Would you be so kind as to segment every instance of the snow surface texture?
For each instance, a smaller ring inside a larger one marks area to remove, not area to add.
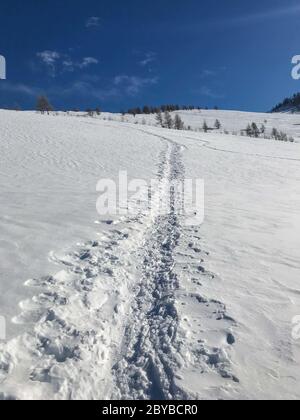
[[[4,399],[179,399],[300,398],[300,342],[292,338],[292,318],[300,313],[299,271],[300,267],[300,145],[213,133],[179,132],[152,127],[153,117],[146,117],[146,126],[113,121],[121,116],[102,115],[98,118],[55,116],[0,111],[0,188],[1,204],[0,227],[0,315],[7,318],[8,341],[0,343],[0,396]],[[104,177],[116,178],[120,169],[127,169],[131,178],[158,178],[160,194],[164,192],[170,180],[176,183],[185,178],[204,178],[206,187],[205,222],[202,226],[189,227],[173,205],[168,216],[145,209],[137,216],[100,218],[95,211],[97,181]],[[181,113],[185,123],[197,128],[202,126],[204,118],[219,119],[226,130],[237,130],[252,122],[271,120],[270,127],[279,128],[298,139],[300,132],[296,116],[207,111],[200,112]]]

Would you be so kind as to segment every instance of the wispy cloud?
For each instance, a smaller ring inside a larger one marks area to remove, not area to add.
[[[99,63],[99,60],[93,57],[85,57],[80,61],[75,61],[70,58],[71,57],[67,57],[62,61],[63,70],[73,72],[76,68],[79,69],[83,69],[88,67],[92,65],[95,65]]]
[[[142,65],[140,66],[145,67],[151,63],[153,63],[157,58],[157,54],[153,52],[147,52],[147,53],[143,55],[145,56],[139,61],[139,65]]]
[[[84,57],[82,61],[79,65],[80,68],[84,68],[94,64],[98,64],[99,62],[99,60],[93,57]]]
[[[60,55],[57,51],[53,51],[47,50],[46,51],[40,52],[37,53],[37,56],[41,61],[43,63],[47,66],[50,73],[54,78],[56,71],[56,65],[61,56]]]
[[[101,24],[100,19],[99,17],[93,16],[87,19],[85,24],[86,28],[96,28],[100,27]]]
[[[158,83],[158,79],[157,77],[151,78],[144,78],[136,76],[121,75],[114,77],[114,85],[119,87],[123,89],[128,95],[135,96],[140,93],[140,91],[144,88],[148,86],[154,85]]]
[[[99,60],[93,57],[85,57],[79,60],[74,60],[70,55],[66,54],[62,54],[56,51],[52,51],[46,50],[48,51],[38,52],[37,56],[42,63],[46,66],[51,77],[55,77],[58,70],[72,72],[76,69],[84,69],[92,65],[98,64]]]

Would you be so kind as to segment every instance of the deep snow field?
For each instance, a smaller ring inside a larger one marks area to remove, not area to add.
[[[224,111],[197,111],[179,112],[185,123],[195,129],[201,128],[205,119],[211,127],[217,117],[222,124],[222,130],[208,133],[157,128],[153,116],[124,117],[107,113],[95,118],[80,115],[40,115],[33,112],[0,111],[0,316],[6,319],[8,339],[0,341],[0,399],[300,399],[300,341],[292,336],[293,318],[300,314],[300,116],[283,114],[258,114]],[[117,179],[120,170],[127,170],[130,179],[158,179],[158,191],[164,195],[168,181],[179,182],[186,178],[202,178],[205,183],[205,219],[202,225],[189,226],[175,208],[167,215],[144,208],[139,215],[100,217],[96,210],[97,182],[102,178]],[[224,134],[224,130],[239,132],[254,120],[258,125],[265,123],[268,132],[275,127],[295,137],[295,144]]]

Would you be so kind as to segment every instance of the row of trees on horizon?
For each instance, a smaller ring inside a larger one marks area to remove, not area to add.
[[[189,105],[188,106],[184,105],[183,106],[171,104],[157,106],[155,107],[146,105],[142,108],[138,107],[129,109],[127,112],[121,110],[121,114],[124,115],[128,114],[133,116],[140,115],[146,115],[163,113],[167,112],[182,111],[180,110],[188,111],[195,110],[208,109],[208,107],[204,108],[199,106]],[[46,96],[43,95],[38,97],[37,101],[36,110],[43,113],[48,112],[54,111],[54,107],[51,104],[49,100]],[[94,110],[90,108],[86,109],[87,114],[96,113],[98,116],[101,112],[101,109],[99,107]],[[75,112],[80,112],[80,109],[74,109]],[[213,109],[218,110],[217,106]]]
[[[129,109],[127,112],[121,111],[124,116],[126,113],[132,115],[140,115],[144,114],[146,115],[153,114],[157,114],[160,112],[164,113],[167,112],[182,111],[200,110],[204,109],[208,110],[208,107],[203,108],[203,107],[191,105],[186,105],[166,104],[168,105],[154,106],[150,106],[146,105],[143,107],[138,107]],[[218,111],[218,109],[217,105],[213,108]]]

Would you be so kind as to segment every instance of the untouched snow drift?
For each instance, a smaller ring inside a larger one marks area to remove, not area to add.
[[[297,116],[210,111],[180,113],[186,124],[196,129],[202,126],[204,118],[211,126],[217,117],[228,131],[244,129],[249,122],[263,123],[267,120],[267,130],[276,127],[295,137],[296,143],[285,143],[223,134],[217,131],[206,134],[192,131],[181,132],[154,127],[153,116],[144,117],[143,125],[119,120],[122,116],[103,114],[98,118],[70,115],[45,115],[0,111],[0,233],[0,316],[6,319],[8,339],[0,341],[0,398],[8,399],[300,399],[300,342],[293,332],[293,319],[300,314],[300,147],[299,143],[300,129]],[[170,213],[163,215],[144,207],[137,216],[100,217],[96,211],[96,185],[100,178],[117,179],[120,170],[127,170],[131,179],[157,180],[158,189],[153,201],[167,193],[168,182],[179,183],[186,178],[202,178],[205,182],[205,222],[200,226],[189,226],[177,211],[172,194]]]

